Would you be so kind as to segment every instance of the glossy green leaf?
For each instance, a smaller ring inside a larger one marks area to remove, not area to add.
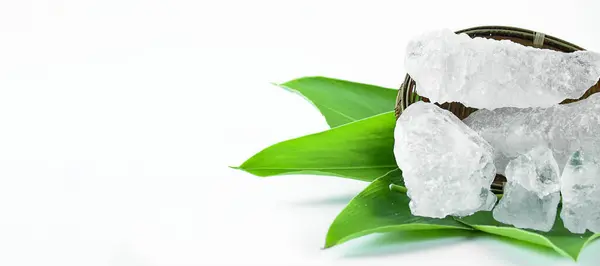
[[[374,181],[364,190],[355,197],[337,217],[332,224],[327,234],[325,247],[328,248],[358,237],[373,233],[416,230],[455,229],[471,230],[473,229],[449,217],[444,219],[437,219],[422,217],[417,217],[412,215],[408,206],[409,200],[403,187],[397,185],[401,180],[396,173],[401,173],[400,169],[393,171],[381,177]]]
[[[280,86],[289,90],[300,94],[317,107],[325,118],[330,127],[335,127],[372,116],[394,110],[395,102],[398,90],[391,89],[365,84],[323,77],[305,77],[280,84]]]
[[[393,134],[395,123],[394,112],[388,112],[318,133],[278,143],[263,150],[253,156],[237,168],[261,177],[291,174],[305,174],[328,175],[343,177],[367,181],[371,181],[398,167],[393,154]]]
[[[558,213],[554,226],[550,232],[542,232],[531,230],[521,229],[495,221],[492,216],[492,212],[486,211],[484,212],[479,212],[471,216],[462,218],[457,220],[462,222],[478,230],[492,234],[511,238],[551,248],[561,254],[573,258],[575,261],[582,249],[591,241],[600,235],[588,232],[582,235],[572,233],[565,229]]]

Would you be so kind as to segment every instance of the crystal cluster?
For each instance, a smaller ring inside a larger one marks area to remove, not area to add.
[[[420,102],[414,103],[401,113],[396,125],[394,153],[399,167],[402,171],[410,200],[409,206],[413,215],[441,218],[451,215],[465,216],[481,210],[493,210],[493,217],[498,221],[518,227],[549,232],[554,226],[558,205],[562,198],[561,218],[565,227],[573,233],[583,233],[587,230],[600,234],[600,94],[594,94],[584,100],[569,104],[559,105],[564,99],[578,99],[600,79],[600,54],[586,51],[567,53],[526,47],[512,42],[470,37],[448,31],[438,31],[421,36],[409,43],[405,60],[406,69],[417,84],[417,92],[431,101],[440,103],[456,101],[480,109],[462,121],[451,113],[430,103]],[[496,173],[503,174],[507,177],[503,196],[495,208],[496,196],[489,190]]]
[[[465,216],[480,210],[491,210],[496,202],[496,196],[489,190],[496,171],[493,162],[493,154],[492,147],[471,129],[450,112],[442,109],[433,104],[421,102],[417,102],[408,107],[398,119],[395,131],[395,141],[394,152],[398,166],[402,169],[405,182],[411,201],[409,205],[413,215],[442,218],[448,215]]]
[[[471,38],[465,34],[456,34],[449,30],[442,30],[424,34],[408,43],[405,59],[405,69],[416,82],[418,94],[438,103],[451,102],[459,102],[471,107],[493,109],[503,107],[549,107],[559,103],[568,98],[577,99],[600,79],[600,54],[587,51],[579,51],[571,53],[565,53],[544,49],[528,47],[506,40],[499,41],[485,38]]]
[[[595,154],[600,154],[600,94],[593,94],[589,98],[570,104],[558,105],[548,108],[528,108],[524,109],[514,108],[502,108],[491,111],[484,109],[476,111],[463,121],[494,147],[494,160],[498,173],[504,174],[504,170],[509,161],[537,146],[546,146],[550,148],[560,168],[564,167],[570,155],[581,147],[584,147]]]
[[[521,228],[528,228],[547,232],[552,228],[556,217],[557,207],[560,200],[560,188],[559,169],[550,149],[541,146],[533,149],[509,162],[506,171],[506,176],[508,181],[504,188],[504,195],[493,211],[493,217],[498,221]]]

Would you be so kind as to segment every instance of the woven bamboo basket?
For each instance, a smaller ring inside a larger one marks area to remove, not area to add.
[[[552,36],[530,30],[512,27],[500,26],[481,26],[458,31],[455,33],[465,33],[472,38],[479,37],[501,40],[509,40],[527,46],[564,52],[572,52],[585,49],[576,45]],[[403,110],[413,103],[419,101],[430,102],[427,98],[419,96],[415,90],[415,81],[407,74],[400,88],[396,101],[395,112],[397,118],[401,114]],[[439,106],[451,112],[462,120],[478,109],[466,107],[462,103],[452,102],[453,103],[436,104]],[[496,193],[502,193],[506,178],[501,175],[497,175],[492,185],[492,190]],[[580,99],[567,99],[560,104],[568,103],[584,99],[594,93],[600,91],[600,82],[588,90]]]

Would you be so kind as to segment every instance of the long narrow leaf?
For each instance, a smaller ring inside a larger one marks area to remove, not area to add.
[[[278,143],[263,150],[253,156],[237,168],[261,177],[292,174],[306,174],[329,175],[369,181],[397,168],[393,152],[393,131],[395,123],[395,118],[392,111],[322,132]]]
[[[494,220],[491,212],[486,211],[476,213],[472,216],[456,219],[478,230],[492,234],[511,238],[531,243],[548,247],[553,249],[559,253],[575,260],[577,259],[582,249],[591,241],[600,235],[598,234],[587,233],[582,235],[574,234],[564,228],[562,221],[558,215],[554,226],[550,232],[543,232],[516,228],[512,226],[503,224]]]
[[[386,112],[393,111],[398,90],[390,89],[377,86],[347,81],[323,77],[305,77],[280,84],[280,86],[289,90],[300,94],[317,107],[325,118],[330,127],[335,127]]]

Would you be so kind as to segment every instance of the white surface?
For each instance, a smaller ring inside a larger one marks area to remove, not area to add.
[[[367,184],[334,178],[301,176],[260,179],[228,168],[274,142],[327,128],[318,112],[300,98],[268,84],[308,75],[322,75],[398,88],[404,76],[402,57],[407,39],[422,31],[444,27],[455,29],[488,24],[514,25],[543,31],[599,51],[597,0],[549,2],[504,1],[493,4],[487,1],[368,1],[236,1],[112,0],[16,1],[4,0],[0,2],[0,218],[0,265],[401,265],[572,265],[570,260],[534,249],[523,249],[513,243],[491,237],[449,236],[442,240],[398,241],[399,235],[367,237],[330,250],[320,251],[328,225],[349,199]],[[594,243],[582,253],[580,264],[594,265],[600,242]]]

